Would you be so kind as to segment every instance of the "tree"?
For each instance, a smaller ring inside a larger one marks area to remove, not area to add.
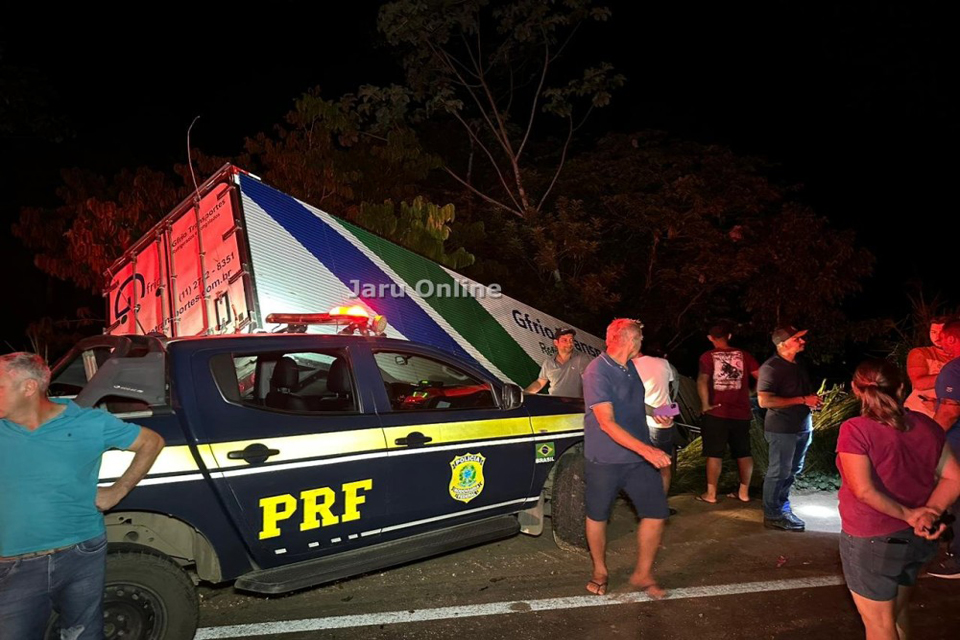
[[[448,116],[458,124],[465,143],[456,148],[448,144],[440,152],[444,158],[443,169],[447,175],[486,203],[525,219],[543,210],[565,163],[575,133],[594,109],[608,105],[613,90],[625,81],[604,62],[575,73],[560,61],[578,32],[587,22],[608,20],[611,11],[591,0],[517,0],[506,4],[485,0],[401,0],[383,5],[377,25],[389,44],[399,50],[412,100],[422,106],[421,117]],[[545,157],[531,162],[531,146],[544,134],[537,126],[541,112],[556,116],[563,123],[558,154],[545,163]],[[481,164],[487,171],[479,177]]]
[[[769,332],[777,323],[790,322],[818,331],[820,346],[836,346],[843,334],[841,303],[859,289],[861,280],[871,272],[873,255],[856,245],[854,233],[832,228],[827,220],[793,199],[799,188],[777,185],[766,176],[771,167],[757,159],[739,156],[725,148],[675,140],[656,132],[609,136],[600,140],[595,148],[574,159],[560,191],[596,205],[592,216],[602,216],[609,222],[592,271],[622,269],[620,314],[644,319],[649,337],[671,352],[719,317],[739,320],[758,334]]]
[[[336,101],[323,99],[318,88],[304,94],[270,136],[262,133],[246,140],[244,153],[238,162],[262,176],[267,183],[455,270],[472,264],[475,258],[461,246],[449,252],[446,246],[456,214],[454,204],[436,205],[422,190],[432,171],[440,166],[439,158],[421,150],[415,133],[406,123],[407,92],[399,87],[382,88],[363,86],[354,94],[346,94]]]

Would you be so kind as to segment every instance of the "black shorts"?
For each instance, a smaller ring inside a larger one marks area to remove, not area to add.
[[[898,586],[914,586],[922,566],[934,557],[937,547],[936,541],[929,541],[916,536],[910,528],[889,535],[864,538],[842,532],[840,538],[840,554],[845,581],[851,591],[870,600],[879,601],[889,601],[897,598]]]
[[[640,518],[665,519],[670,515],[660,473],[655,467],[645,461],[631,464],[606,464],[585,460],[585,472],[586,492],[585,497],[587,517],[595,521],[604,522],[609,519],[614,503],[621,489],[627,494]]]
[[[716,417],[704,413],[701,420],[702,457],[723,458],[728,442],[733,459],[751,457],[750,434],[751,420],[740,420]]]

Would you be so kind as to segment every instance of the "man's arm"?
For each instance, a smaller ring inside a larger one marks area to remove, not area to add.
[[[771,392],[758,391],[758,402],[761,407],[767,409],[777,409],[806,404],[808,407],[815,408],[822,404],[820,397],[815,394],[806,396],[788,397],[783,397],[777,396]]]
[[[945,431],[949,431],[952,426],[960,419],[960,401],[949,399],[941,399],[937,408],[934,419]]]
[[[697,389],[701,404],[701,409],[702,413],[707,413],[720,405],[710,405],[709,400],[709,384],[710,376],[705,373],[699,373],[697,380]]]
[[[547,384],[548,380],[545,378],[539,378],[533,382],[524,390],[528,393],[537,393]]]
[[[600,428],[615,442],[623,447],[636,453],[645,459],[658,469],[669,466],[672,462],[670,457],[660,449],[644,443],[630,434],[615,421],[612,403],[605,402],[595,405],[591,409],[597,418]]]
[[[135,455],[127,469],[112,486],[98,489],[96,500],[96,506],[101,511],[106,511],[112,508],[124,498],[149,471],[165,444],[164,440],[157,432],[141,426],[141,431],[128,450],[133,451]]]
[[[916,390],[929,390],[935,387],[937,376],[936,374],[930,375],[926,359],[922,351],[915,349],[908,354],[906,369],[912,386]]]

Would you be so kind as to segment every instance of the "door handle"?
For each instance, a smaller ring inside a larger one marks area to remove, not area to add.
[[[423,433],[416,431],[410,433],[405,437],[395,439],[395,445],[414,447],[423,445],[432,441],[433,437],[425,436]]]
[[[279,454],[281,452],[277,449],[271,449],[260,443],[254,443],[241,450],[227,452],[227,458],[231,460],[243,460],[251,464],[257,464],[265,462],[268,458]]]

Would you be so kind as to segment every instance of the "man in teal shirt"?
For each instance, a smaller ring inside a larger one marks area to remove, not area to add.
[[[45,396],[51,373],[41,357],[21,352],[0,356],[0,494],[0,629],[11,638],[41,638],[52,609],[58,611],[63,636],[83,640],[103,640],[102,600],[105,574],[106,536],[102,512],[112,508],[146,475],[163,446],[165,441],[152,430],[128,424],[101,410],[81,408],[71,401],[54,401]],[[101,456],[108,448],[134,451],[134,458],[122,476],[110,487],[97,488]]]

